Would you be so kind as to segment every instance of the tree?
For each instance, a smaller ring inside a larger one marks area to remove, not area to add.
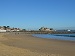
[[[4,30],[6,30],[8,28],[5,26],[3,26]]]
[[[53,30],[53,28],[50,28],[50,30]]]
[[[7,29],[10,29],[10,26],[7,26]]]
[[[10,26],[7,26],[7,28],[10,28]]]

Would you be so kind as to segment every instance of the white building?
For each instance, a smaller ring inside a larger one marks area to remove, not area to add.
[[[6,32],[6,30],[1,30],[0,28],[0,32]]]
[[[48,28],[42,27],[38,30],[43,31],[53,31],[53,29],[52,28]]]
[[[72,30],[68,30],[66,31],[70,31]]]

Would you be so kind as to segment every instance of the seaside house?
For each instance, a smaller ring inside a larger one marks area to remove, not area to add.
[[[53,31],[53,28],[50,28],[42,27],[38,30],[43,31]]]
[[[20,29],[18,28],[11,28],[11,32],[20,31]]]
[[[4,29],[5,28],[0,26],[0,32],[6,32],[6,30]]]
[[[68,29],[67,31],[72,31]]]
[[[19,28],[10,28],[10,26],[0,26],[0,32],[12,32],[17,31],[15,32],[22,30]]]

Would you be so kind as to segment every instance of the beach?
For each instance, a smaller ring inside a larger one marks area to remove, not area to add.
[[[20,34],[10,33],[8,34],[4,33],[0,33],[0,56],[75,56],[75,42],[73,41],[69,41],[55,40],[51,39],[39,38],[32,36],[32,34]]]

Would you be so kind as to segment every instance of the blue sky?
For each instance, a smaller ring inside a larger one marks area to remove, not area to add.
[[[45,27],[58,28],[71,27],[75,27],[75,0],[0,0],[0,24],[1,26],[8,25],[12,27],[17,27],[29,29],[37,29],[43,26]]]

